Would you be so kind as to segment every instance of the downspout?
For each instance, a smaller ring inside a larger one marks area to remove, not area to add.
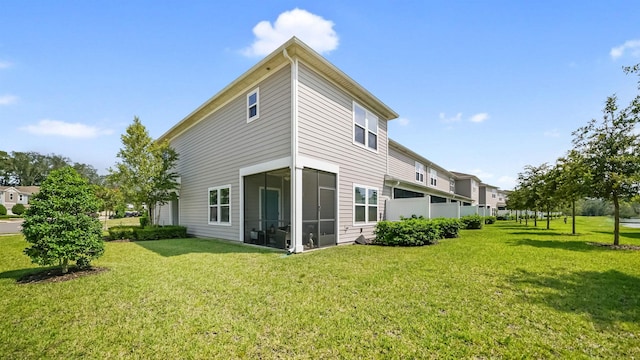
[[[283,50],[283,56],[290,61],[291,65],[291,163],[290,167],[291,171],[291,210],[290,214],[292,221],[290,232],[291,243],[289,248],[287,249],[289,253],[294,253],[297,249],[297,243],[301,238],[301,229],[299,226],[299,216],[298,212],[301,212],[301,200],[297,199],[302,195],[297,193],[299,181],[301,184],[301,179],[298,179],[298,128],[297,124],[298,108],[298,65],[297,60],[291,59],[285,47]]]

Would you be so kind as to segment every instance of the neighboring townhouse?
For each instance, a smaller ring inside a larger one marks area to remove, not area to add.
[[[508,190],[504,190],[498,189],[498,201],[496,207],[497,205],[498,210],[506,210],[507,202],[510,191]]]
[[[479,188],[479,206],[486,209],[485,214],[487,216],[492,215],[496,215],[496,211],[498,210],[498,205],[499,201],[498,194],[498,187],[483,183],[480,183]]]
[[[28,207],[28,203],[31,196],[32,196],[39,191],[39,186],[0,186],[0,204],[6,207],[10,214],[13,206],[17,204],[22,204]]]
[[[294,37],[261,61],[162,135],[159,140],[167,140],[180,156],[175,169],[180,175],[179,198],[162,207],[159,224],[181,223],[193,235],[226,239],[301,252],[309,249],[353,242],[360,236],[372,237],[376,222],[382,219],[385,200],[390,196],[383,194],[387,169],[387,122],[398,117],[396,113],[361,86],[298,39]]]
[[[463,204],[473,204],[473,199],[456,192],[456,176],[447,170],[399,143],[390,139],[388,145],[388,172],[385,178],[385,186],[382,193],[388,200],[386,206],[387,213],[385,219],[396,220],[401,217],[408,217],[414,215],[428,217],[456,217],[460,215],[456,208]]]
[[[455,177],[455,185],[456,193],[469,198],[472,200],[470,203],[462,203],[466,206],[469,205],[480,204],[480,197],[479,186],[481,182],[479,178],[472,174],[468,174],[452,171],[452,173]]]

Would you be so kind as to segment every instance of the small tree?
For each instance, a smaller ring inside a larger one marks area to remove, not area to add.
[[[133,123],[126,129],[126,133],[121,136],[123,146],[116,156],[122,160],[115,165],[115,169],[110,169],[109,182],[120,187],[127,200],[132,201],[137,205],[146,204],[152,225],[155,219],[153,217],[155,207],[166,203],[171,200],[178,186],[178,175],[174,170],[178,157],[176,151],[166,142],[153,141],[145,128],[141,123],[138,117],[135,117]]]
[[[26,240],[32,245],[24,250],[34,263],[47,266],[57,264],[61,266],[63,274],[68,271],[70,261],[75,261],[77,265],[89,266],[91,260],[97,258],[104,253],[104,244],[102,240],[102,227],[100,221],[93,215],[98,211],[99,202],[87,180],[83,178],[71,167],[65,167],[58,170],[52,171],[42,184],[40,190],[32,199],[26,213],[22,231]]]
[[[571,150],[566,156],[558,159],[555,166],[557,173],[557,193],[560,198],[571,204],[572,222],[572,234],[576,235],[576,201],[582,198],[588,193],[589,187],[589,170],[585,167],[583,158],[575,150]]]
[[[1,204],[0,205],[0,216],[4,216],[7,215],[7,210],[5,206]]]

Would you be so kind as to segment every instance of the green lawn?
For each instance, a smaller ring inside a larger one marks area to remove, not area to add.
[[[612,222],[605,218],[580,218],[578,226],[579,236],[570,236],[570,225],[554,219],[551,230],[502,221],[475,231],[464,231],[459,239],[446,240],[435,246],[415,248],[387,248],[371,246],[344,246],[292,256],[221,241],[189,239],[107,244],[105,255],[94,264],[111,269],[107,272],[62,283],[17,285],[18,278],[36,269],[21,252],[27,243],[19,236],[0,236],[0,359],[58,358],[154,358],[161,359],[186,358],[400,358],[640,358],[640,252],[594,247],[585,242],[612,242]],[[621,243],[640,245],[640,230],[624,228]]]

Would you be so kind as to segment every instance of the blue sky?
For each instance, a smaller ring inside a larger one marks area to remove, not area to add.
[[[0,150],[56,153],[96,167],[103,175],[115,162],[121,135],[137,114],[154,138],[159,136],[261,59],[262,54],[294,33],[397,112],[401,118],[390,123],[390,137],[448,169],[475,174],[488,183],[509,189],[524,165],[554,161],[571,147],[571,132],[593,118],[599,118],[606,97],[616,92],[624,105],[637,93],[637,79],[623,74],[621,66],[640,63],[640,5],[635,1],[466,1],[458,2],[414,1],[361,2],[351,1],[247,1],[224,4],[208,1],[4,1],[0,9]]]

